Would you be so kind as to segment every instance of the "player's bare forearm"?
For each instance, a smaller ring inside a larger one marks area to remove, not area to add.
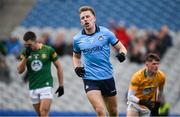
[[[120,53],[123,52],[125,54],[127,54],[127,50],[121,42],[120,41],[114,46],[116,50]]]
[[[64,85],[63,82],[63,72],[60,62],[58,60],[54,62],[54,64],[57,70],[57,74],[59,85],[59,86],[63,86]]]
[[[24,72],[25,71],[27,59],[25,58],[23,58],[19,63],[17,67],[18,73],[20,74]]]
[[[73,64],[74,68],[82,66],[81,65],[81,60],[80,62],[81,56],[80,54],[73,53]]]
[[[127,97],[128,101],[138,103],[140,99],[139,98],[135,96],[135,93],[136,91],[129,89],[128,92],[128,96]]]

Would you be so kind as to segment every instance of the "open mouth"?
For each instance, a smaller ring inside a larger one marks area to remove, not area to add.
[[[90,25],[89,24],[87,21],[85,24],[86,27]]]

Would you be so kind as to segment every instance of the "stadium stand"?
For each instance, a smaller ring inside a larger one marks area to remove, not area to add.
[[[19,26],[19,25],[24,17],[25,17],[27,13],[31,8],[33,4],[34,4],[36,0],[30,0],[26,1],[22,0],[15,0],[17,1],[11,0],[0,0],[0,17],[1,15],[0,24],[0,39],[5,36],[9,35],[10,34],[13,29],[14,31],[14,27]]]
[[[167,24],[171,31],[170,33],[173,38],[174,45],[166,52],[161,62],[160,68],[167,74],[167,82],[165,88],[166,101],[171,104],[171,109],[170,111],[171,115],[180,115],[180,83],[179,76],[180,68],[179,70],[180,60],[179,62],[180,55],[179,51],[180,47],[180,32],[178,32],[180,27],[180,6],[180,1],[176,0],[172,1],[166,0],[159,1],[155,0],[150,1],[146,0],[141,1],[137,0],[128,1],[124,0],[117,0],[112,2],[111,0],[98,1],[86,0],[88,1],[80,0],[75,0],[71,1],[65,0],[38,0],[30,12],[28,12],[22,23],[11,32],[18,37],[22,44],[22,35],[28,30],[35,31],[39,38],[42,32],[49,32],[53,42],[59,32],[65,33],[65,41],[67,44],[71,44],[73,35],[77,33],[80,27],[77,9],[82,5],[90,5],[94,7],[97,12],[97,19],[99,24],[107,26],[110,19],[114,19],[116,22],[121,21],[125,21],[126,26],[135,25],[139,28],[147,29],[151,28],[158,30],[162,25]],[[65,93],[60,99],[55,96],[51,109],[52,111],[51,115],[84,115],[94,115],[94,111],[85,96],[82,80],[76,76],[76,75],[72,66],[72,59],[70,55],[65,55],[60,58],[64,73]],[[6,55],[6,61],[10,70],[11,82],[8,84],[4,82],[0,82],[0,116],[5,115],[29,115],[33,116],[35,114],[31,105],[28,93],[28,84],[25,84],[22,79],[24,75],[18,75],[16,68],[18,62],[15,56],[11,55]],[[120,114],[124,115],[126,112],[126,95],[131,76],[137,70],[143,66],[140,64],[132,63],[128,60],[122,64],[118,62],[115,57],[115,53],[111,53],[111,61],[113,65],[118,95],[119,107]],[[52,66],[52,74],[55,80],[54,83],[54,87],[57,88],[57,80],[54,66]]]
[[[173,30],[178,30],[180,26],[179,20],[177,19],[180,19],[180,8],[177,6],[180,5],[180,1],[176,0],[172,1],[165,0],[161,1],[151,0],[152,1],[145,0],[141,1],[137,0],[130,1],[122,0],[115,1],[107,0],[103,1],[103,5],[101,1],[94,1],[96,2],[89,0],[86,1],[82,0],[71,1],[61,0],[54,0],[53,2],[50,0],[38,0],[36,4],[34,5],[32,10],[29,13],[26,18],[22,21],[21,25],[27,27],[35,26],[40,27],[51,26],[55,28],[60,27],[64,27],[68,28],[75,27],[79,27],[79,19],[77,9],[78,11],[79,6],[86,5],[90,5],[94,7],[97,13],[97,20],[99,24],[107,26],[107,23],[111,17],[112,18],[116,20],[114,21],[125,21],[127,24],[127,26],[134,24],[140,28],[150,28],[159,29],[162,25],[166,24]]]

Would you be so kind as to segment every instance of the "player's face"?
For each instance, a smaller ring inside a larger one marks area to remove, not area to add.
[[[25,47],[29,47],[33,50],[35,50],[36,46],[36,41],[28,40],[29,41],[25,41],[25,45],[24,43]]]
[[[148,71],[150,71],[152,73],[156,73],[159,67],[159,62],[154,60],[150,62],[146,62],[146,67],[147,65]]]
[[[90,12],[92,11],[83,11],[85,12],[81,12],[80,17],[80,22],[83,27],[88,30],[93,28],[94,25],[95,27],[95,23],[96,19],[95,16]]]

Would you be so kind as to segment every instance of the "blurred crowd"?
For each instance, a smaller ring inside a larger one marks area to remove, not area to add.
[[[66,54],[71,54],[71,50],[69,50],[70,48],[68,47],[73,45],[71,43],[70,45],[65,42],[64,33],[60,32],[58,33],[54,39],[52,39],[51,34],[48,32],[42,32],[38,38],[38,42],[48,45],[52,46],[58,54],[60,56],[62,56]],[[4,56],[12,55],[16,56],[17,60],[18,59],[20,54],[21,54],[23,47],[24,49],[23,41],[18,38],[16,34],[12,33],[11,36],[1,39],[0,40],[0,54]]]
[[[117,23],[111,21],[109,24],[111,29],[119,40],[122,42],[128,51],[128,57],[130,61],[135,63],[140,64],[144,62],[144,56],[148,53],[153,52],[158,54],[161,58],[162,59],[167,50],[172,46],[173,46],[173,40],[169,32],[169,30],[168,26],[164,25],[158,30],[146,29],[138,29],[136,26],[132,26],[128,28],[126,28],[125,24],[121,22],[119,24],[115,24]]]
[[[118,24],[114,22],[110,22],[109,24],[109,28],[113,31],[116,36],[124,45],[127,48],[128,52],[128,57],[129,61],[135,63],[140,64],[144,62],[144,57],[147,53],[152,52],[158,53],[162,59],[169,47],[173,46],[173,40],[169,32],[168,26],[164,25],[158,30],[143,29],[139,29],[135,26],[130,26],[132,27],[127,28],[124,23],[120,23]],[[18,59],[22,50],[24,47],[22,39],[20,40],[17,35],[16,36],[13,32],[10,36],[2,39],[0,39],[0,80],[4,81],[8,84],[10,77],[9,72],[10,72],[8,67],[6,63],[6,56],[12,55],[16,57]],[[70,55],[71,57],[72,53],[72,39],[67,43],[66,38],[67,34],[71,39],[73,35],[69,33],[61,31],[57,32],[56,36],[52,36],[51,31],[42,31],[38,36],[38,41],[44,44],[46,44],[52,46],[55,50],[59,56]]]

